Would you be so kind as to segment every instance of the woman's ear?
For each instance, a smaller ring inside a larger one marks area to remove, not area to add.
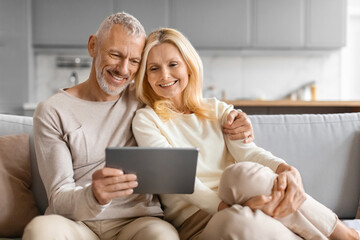
[[[95,56],[95,52],[96,48],[97,37],[95,35],[91,35],[89,38],[88,43],[88,51],[90,56],[93,57]]]

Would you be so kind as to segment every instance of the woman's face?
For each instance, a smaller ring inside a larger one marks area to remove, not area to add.
[[[179,107],[183,105],[182,98],[182,93],[186,87],[188,83],[189,77],[189,73],[188,68],[180,52],[176,46],[172,44],[168,43],[162,43],[152,48],[149,53],[146,65],[146,69],[147,77],[149,83],[156,94],[162,97],[170,99]]]

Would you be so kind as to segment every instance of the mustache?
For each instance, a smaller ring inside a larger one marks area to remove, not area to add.
[[[108,71],[117,76],[121,76],[120,77],[129,79],[130,77],[130,75],[128,74],[121,74],[118,70],[114,69],[109,69]]]

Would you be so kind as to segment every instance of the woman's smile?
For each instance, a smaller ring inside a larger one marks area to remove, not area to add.
[[[178,80],[175,80],[175,81],[168,83],[163,84],[159,84],[160,87],[165,88],[172,86],[178,82]]]

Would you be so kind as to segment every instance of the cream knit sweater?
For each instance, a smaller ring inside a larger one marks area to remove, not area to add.
[[[256,146],[255,143],[245,144],[240,140],[234,141],[230,140],[222,132],[222,127],[226,120],[227,115],[233,108],[233,107],[215,99],[205,99],[206,103],[216,110],[216,120],[202,120],[193,114],[184,114],[177,118],[163,122],[149,106],[138,110],[133,121],[133,132],[137,141],[139,146],[166,147],[195,147],[199,149],[199,153],[197,169],[197,176],[195,184],[195,190],[193,194],[186,195],[176,194],[161,195],[161,200],[165,210],[165,218],[177,227],[181,225],[186,219],[200,209],[212,214],[216,213],[220,200],[217,193],[220,177],[225,167],[233,163],[243,161],[251,161],[259,163],[269,167],[275,171],[278,166],[284,160],[274,157],[271,153]]]

